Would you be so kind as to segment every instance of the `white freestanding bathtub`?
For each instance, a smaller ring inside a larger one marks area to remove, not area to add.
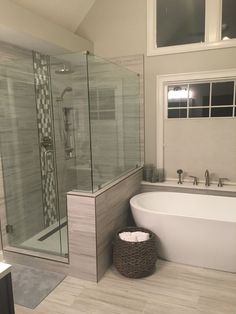
[[[236,197],[227,197],[206,195],[168,192],[149,192],[136,195],[130,201],[132,213],[137,226],[146,227],[155,233],[158,238],[158,253],[161,258],[171,261],[192,265],[233,272],[236,272]]]

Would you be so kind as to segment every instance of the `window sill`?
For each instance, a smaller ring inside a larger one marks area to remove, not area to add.
[[[219,49],[236,47],[236,39],[231,39],[229,40],[223,40],[219,42],[205,43],[197,43],[182,45],[175,46],[163,47],[158,48],[153,46],[148,46],[147,55],[148,56],[154,56],[163,55],[174,54],[191,52],[202,51],[210,50],[215,49]]]

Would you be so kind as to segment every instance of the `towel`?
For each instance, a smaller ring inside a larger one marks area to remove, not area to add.
[[[150,237],[149,233],[144,232],[140,231],[137,231],[133,232],[123,232],[119,234],[119,236],[122,240],[130,242],[140,242],[148,240]]]

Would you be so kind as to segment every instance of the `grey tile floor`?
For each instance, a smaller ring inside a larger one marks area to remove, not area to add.
[[[135,280],[126,278],[118,274],[114,267],[110,268],[102,279],[98,284],[85,281],[71,277],[67,277],[35,310],[30,310],[16,305],[16,314],[78,314],[82,313],[101,314],[115,314],[119,313],[130,314],[138,313],[152,314],[236,314],[236,274],[194,267],[162,261],[158,261],[156,273],[149,277],[142,279]]]

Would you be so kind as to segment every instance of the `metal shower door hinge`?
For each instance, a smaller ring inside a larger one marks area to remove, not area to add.
[[[7,226],[6,224],[6,233],[13,233],[13,225],[8,224]]]

